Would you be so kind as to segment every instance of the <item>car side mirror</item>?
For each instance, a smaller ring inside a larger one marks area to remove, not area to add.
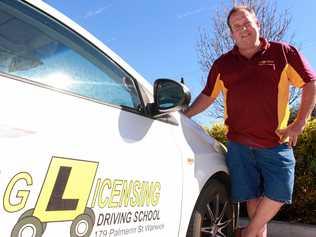
[[[190,102],[191,98],[191,94],[188,88],[183,84],[170,79],[157,79],[154,83],[154,102],[151,106],[153,107],[152,113],[155,117],[161,115],[175,111],[181,110],[184,106],[188,106]]]

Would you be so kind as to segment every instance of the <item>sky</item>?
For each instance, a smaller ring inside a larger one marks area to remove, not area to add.
[[[49,4],[67,16],[86,29],[119,55],[131,66],[153,84],[154,80],[158,78],[168,78],[180,81],[182,76],[192,95],[192,101],[204,87],[203,80],[207,76],[202,71],[198,62],[199,58],[197,50],[197,45],[200,35],[201,29],[207,29],[211,34],[211,18],[216,10],[221,10],[226,6],[230,7],[232,1],[226,0],[111,0],[78,0],[74,1],[56,0],[44,0]],[[316,0],[277,0],[277,8],[282,11],[287,9],[292,18],[289,32],[295,34],[295,43],[300,46],[300,50],[315,70],[316,68],[316,32],[314,24],[316,23]],[[207,126],[215,121],[206,112],[192,118],[201,125]]]

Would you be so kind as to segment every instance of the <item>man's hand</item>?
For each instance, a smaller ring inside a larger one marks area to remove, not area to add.
[[[297,122],[295,121],[286,128],[284,129],[280,129],[276,130],[276,134],[280,137],[280,143],[284,143],[285,142],[287,138],[289,138],[288,145],[291,147],[296,145],[297,143],[298,136],[303,132],[306,122]]]
[[[182,110],[185,115],[190,118],[195,115],[203,111],[209,106],[211,105],[211,104],[215,99],[216,98],[209,97],[201,93],[195,100],[192,104],[192,105]]]
[[[276,133],[280,138],[280,143],[284,143],[288,137],[289,139],[289,146],[294,146],[296,145],[298,136],[301,134],[308,119],[311,113],[312,112],[316,102],[316,79],[305,84],[303,88],[302,95],[302,99],[300,107],[296,117],[295,121],[291,124],[285,129],[279,129],[275,131]]]
[[[189,108],[189,106],[183,106],[181,111],[187,116],[186,113]]]

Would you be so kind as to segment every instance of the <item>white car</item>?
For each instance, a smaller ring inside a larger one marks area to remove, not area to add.
[[[0,208],[0,237],[89,237],[144,236],[148,237],[203,236],[232,236],[238,210],[229,200],[229,177],[225,161],[225,149],[219,142],[205,134],[199,126],[179,111],[190,102],[190,94],[183,84],[167,79],[156,80],[153,87],[117,55],[86,31],[65,16],[43,2],[36,0],[0,0],[0,147],[0,197],[2,201]]]

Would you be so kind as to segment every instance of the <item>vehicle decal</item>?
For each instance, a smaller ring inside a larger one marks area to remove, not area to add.
[[[159,202],[160,198],[160,192],[161,186],[160,182],[150,182],[135,180],[122,180],[118,179],[112,180],[107,178],[102,181],[99,177],[97,182],[92,203],[92,208],[97,204],[101,208],[107,207],[109,208],[126,207],[130,206],[131,207],[157,206]]]
[[[41,237],[46,229],[46,224],[50,222],[55,222],[72,221],[70,229],[70,237],[76,237],[80,236],[85,237],[90,236],[95,222],[95,215],[92,209],[86,206],[90,195],[98,166],[98,162],[79,160],[57,157],[52,157],[50,164],[37,201],[35,207],[26,211],[21,215],[11,231],[11,237],[24,237],[26,232],[27,237],[31,232],[33,237]],[[14,185],[21,180],[25,180],[28,186],[32,184],[32,178],[30,174],[23,172],[14,176],[9,183],[5,192],[4,199],[4,207],[7,212],[15,212],[24,208],[26,204],[29,195],[29,191],[25,190],[19,190],[17,196],[21,201],[17,204],[10,203],[10,198]]]
[[[28,209],[26,208],[33,183],[33,178],[31,174],[27,172],[20,172],[13,176],[9,181],[3,197],[3,206],[5,211],[9,213],[14,213],[26,209],[19,217],[12,229],[11,233],[11,237],[21,237],[30,236],[30,232],[32,237],[42,237],[48,223],[53,222],[62,222],[71,221],[70,232],[70,237],[86,237],[93,236],[97,237],[118,236],[163,230],[165,227],[161,219],[161,215],[159,205],[160,201],[161,183],[158,181],[151,181],[103,178],[99,177],[95,181],[99,163],[97,162],[59,157],[52,157],[34,208]],[[26,187],[21,188],[21,183],[26,183]],[[12,200],[15,195],[15,201]]]
[[[87,204],[93,184],[98,164],[97,162],[86,161],[53,157],[50,164],[47,174],[34,211],[34,216],[38,218],[43,222],[62,221],[72,220],[78,215],[83,213]]]
[[[15,186],[18,182],[25,181],[27,185],[27,186],[31,186],[33,184],[33,180],[31,175],[29,173],[25,172],[21,172],[21,173],[16,174],[10,181],[6,188],[3,200],[3,206],[5,211],[10,212],[16,212],[23,209],[25,206],[29,196],[30,191],[28,190],[19,190],[16,195],[16,196],[19,201],[18,203],[12,203],[10,199],[11,196],[13,196],[13,190]]]

